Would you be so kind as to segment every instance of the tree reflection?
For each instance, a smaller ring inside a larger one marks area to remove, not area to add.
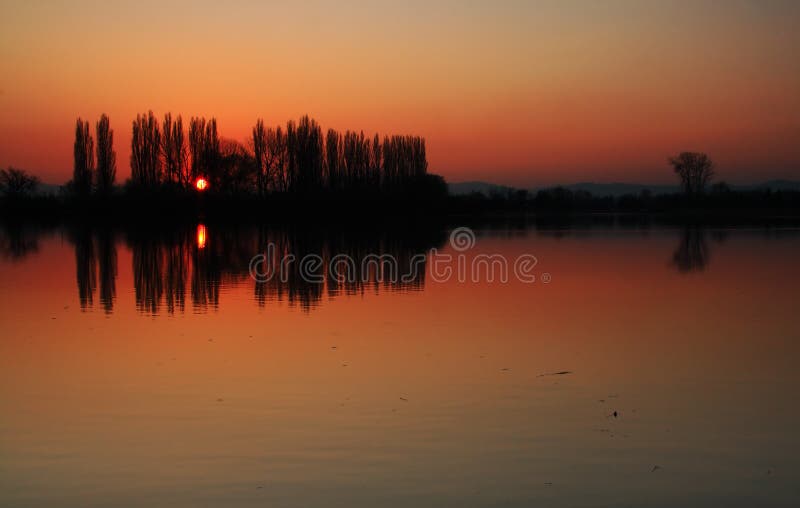
[[[676,269],[682,273],[696,272],[705,270],[710,261],[710,250],[706,232],[701,226],[687,226],[683,229],[678,246],[674,252],[672,258],[672,264]],[[720,243],[724,242],[727,237],[727,233],[723,230],[716,230],[711,233],[711,237],[715,242]]]
[[[151,234],[129,235],[128,242],[133,253],[133,269],[137,309],[141,312],[157,314],[163,301],[169,314],[184,311],[187,278],[193,311],[200,312],[218,308],[221,291],[226,287],[244,283],[253,284],[253,298],[260,307],[272,302],[285,302],[290,306],[296,306],[307,312],[319,305],[323,297],[362,292],[367,288],[390,290],[412,290],[421,288],[424,283],[424,265],[419,266],[413,277],[404,279],[388,278],[378,263],[364,263],[369,256],[391,255],[398,262],[401,273],[410,272],[412,261],[419,263],[419,254],[442,243],[442,238],[419,242],[415,233],[406,237],[391,237],[387,234],[337,233],[286,228],[269,228],[265,226],[249,228],[215,228],[211,225],[164,233],[155,236]],[[250,275],[250,264],[255,255],[270,251],[268,271],[277,275],[266,280],[255,281]],[[329,270],[330,262],[338,256],[351,259],[355,272]],[[302,260],[314,257],[319,261],[304,264]]]
[[[93,297],[97,284],[96,276],[97,270],[97,262],[94,245],[91,232],[89,228],[81,227],[73,230],[71,237],[74,246],[76,265],[76,275],[80,307],[83,311],[93,306]]]
[[[105,312],[110,314],[113,310],[114,302],[116,298],[117,254],[115,239],[111,232],[107,227],[98,232],[96,240],[100,283],[99,298]]]
[[[26,226],[16,223],[3,223],[0,229],[0,256],[5,259],[16,261],[24,259],[25,257],[38,251],[39,247],[39,238],[40,232],[38,228],[24,227]]]

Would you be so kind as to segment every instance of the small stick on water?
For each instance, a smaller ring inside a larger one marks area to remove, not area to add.
[[[574,372],[570,371],[560,371],[556,372],[539,374],[537,377],[551,376],[564,375],[572,374]]]

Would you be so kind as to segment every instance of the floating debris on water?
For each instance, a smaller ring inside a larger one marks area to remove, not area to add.
[[[570,371],[560,371],[556,372],[539,374],[537,377],[553,376],[566,375],[571,374],[574,372]]]

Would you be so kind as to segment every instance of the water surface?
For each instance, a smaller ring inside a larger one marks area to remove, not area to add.
[[[800,232],[789,228],[727,229],[636,227],[499,229],[478,231],[474,247],[461,252],[449,244],[449,231],[360,234],[191,225],[176,231],[158,232],[112,228],[4,228],[0,250],[0,506],[432,506],[794,506],[800,494],[800,411],[796,403],[800,326],[797,320]],[[389,254],[407,268],[416,254],[426,254],[424,270],[405,281],[385,281],[375,271],[348,282],[327,275],[310,283],[297,273],[259,284],[249,276],[249,261],[271,243],[285,254],[348,255],[359,261],[371,253]],[[433,254],[473,260],[476,255],[536,256],[536,282],[439,279],[431,274]]]

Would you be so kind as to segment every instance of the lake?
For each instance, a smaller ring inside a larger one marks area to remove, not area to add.
[[[800,495],[800,409],[798,405],[800,230],[788,227],[716,228],[612,223],[569,227],[508,225],[480,228],[353,231],[200,224],[161,230],[104,226],[4,226],[0,242],[0,505],[5,507],[168,506],[394,507],[491,506],[795,506]]]

